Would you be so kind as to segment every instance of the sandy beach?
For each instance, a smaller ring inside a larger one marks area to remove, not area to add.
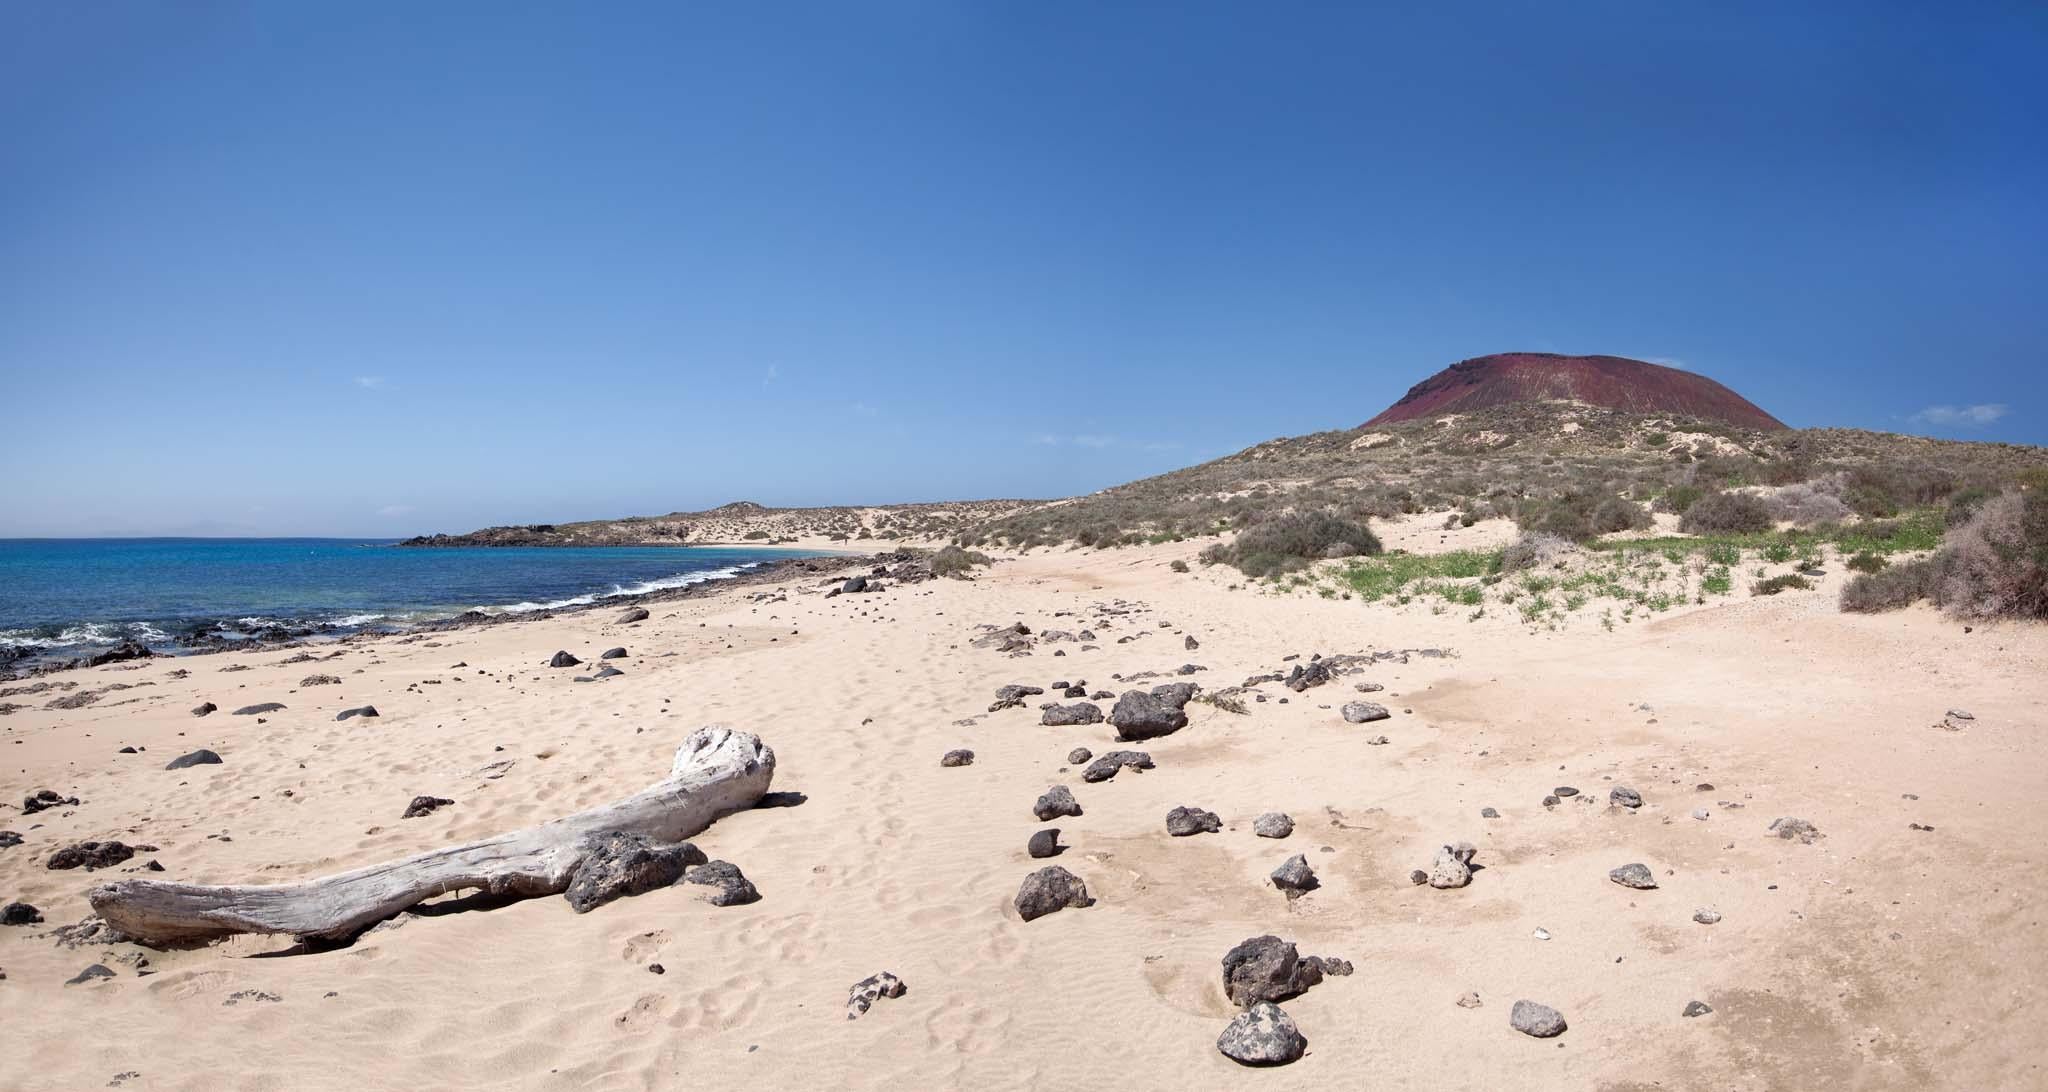
[[[655,1088],[683,1087],[1040,1088],[1114,1081],[1126,1088],[1500,1087],[1601,1089],[2018,1088],[2042,1083],[2041,812],[2048,633],[2027,625],[1961,625],[1923,606],[1885,616],[1838,613],[1832,594],[1737,599],[1624,625],[1536,632],[1511,620],[1232,587],[1236,572],[1194,565],[1195,544],[1004,556],[972,582],[943,579],[827,598],[836,580],[787,583],[655,606],[648,621],[618,626],[614,610],[453,632],[270,652],[156,659],[64,673],[0,724],[8,764],[0,897],[39,907],[45,922],[0,930],[8,1029],[4,1089]],[[128,875],[215,884],[299,880],[523,827],[625,796],[660,779],[685,734],[713,722],[759,734],[775,752],[781,805],[732,814],[692,840],[758,885],[758,903],[717,908],[682,884],[576,914],[561,897],[495,902],[448,895],[332,951],[251,935],[177,951],[108,942],[62,947],[53,931],[88,917],[91,886]],[[1037,704],[987,712],[997,687],[1067,681],[1114,692],[1184,679],[1214,691],[1310,658],[1390,654],[1300,694],[1268,681],[1244,695],[1244,714],[1196,701],[1182,731],[1123,745],[1108,725],[1042,727]],[[1218,962],[1237,943],[1268,933],[1356,966],[1285,1003],[1309,1043],[1306,1058],[1281,1070],[1240,1069],[1215,1048],[1232,1014]],[[1080,876],[1096,903],[1024,922],[1011,904],[1024,877],[1048,863]],[[156,848],[96,873],[44,867],[60,847],[107,838]],[[1448,891],[1410,882],[1444,844],[1476,846],[1471,884]],[[1156,768],[1084,784],[1069,751],[1147,750]],[[972,644],[984,624],[1097,636],[1093,641],[1039,640],[1022,656]],[[1570,1030],[1546,1041],[1510,1029],[1509,1008],[1523,998],[1555,1007]],[[849,1021],[847,988],[885,970],[908,988]],[[544,665],[560,649],[591,664],[614,645],[623,675],[592,683]],[[1321,885],[1290,901],[1266,877],[1300,852]],[[1163,817],[1181,804],[1216,812],[1218,832],[1171,838]],[[1064,783],[1085,813],[1039,824],[1032,801]],[[23,816],[11,802],[44,787],[81,802]],[[1030,860],[1025,841],[1049,824],[1068,848],[1053,861]],[[1824,836],[1808,844],[1767,833],[1779,816],[1806,818]],[[1338,707],[1361,697],[1387,705],[1388,720],[1349,725]],[[1252,819],[1273,810],[1293,817],[1291,837],[1254,837]],[[51,698],[126,683],[83,709],[44,709]],[[1645,863],[1659,886],[1630,890],[1607,873]],[[203,746],[223,763],[166,771],[169,759]],[[420,794],[454,802],[418,819],[399,816]],[[336,723],[336,712],[367,703],[382,715]],[[1641,808],[1610,805],[1615,786],[1637,790]],[[971,766],[940,766],[954,748],[973,750]],[[112,977],[65,985],[91,963]],[[262,720],[231,709],[281,701]]]

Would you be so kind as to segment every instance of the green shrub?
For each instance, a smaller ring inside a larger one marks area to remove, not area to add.
[[[1900,609],[1918,600],[1932,597],[1938,566],[1930,559],[1903,563],[1884,570],[1857,576],[1844,587],[1840,599],[1840,609],[1845,612],[1874,613]]]
[[[1319,559],[1378,554],[1383,550],[1379,539],[1362,523],[1321,511],[1289,513],[1260,521],[1243,530],[1232,544],[1217,550],[1216,559],[1234,566],[1252,578],[1262,578],[1302,568]]]
[[[1853,571],[1860,573],[1875,573],[1880,572],[1887,568],[1889,563],[1885,557],[1868,551],[1863,551],[1852,556],[1846,563],[1846,567]]]
[[[1704,495],[1704,491],[1697,486],[1687,485],[1675,485],[1666,490],[1653,503],[1653,511],[1677,514],[1684,514]]]
[[[1597,535],[1645,528],[1651,526],[1650,514],[1637,504],[1617,497],[1610,497],[1600,502],[1591,514],[1590,521],[1592,531]]]
[[[986,555],[979,552],[965,550],[957,546],[947,545],[931,556],[929,564],[932,573],[936,576],[944,576],[967,580],[975,567],[990,565],[992,560]]]
[[[1701,589],[1703,594],[1728,595],[1732,590],[1732,574],[1727,566],[1716,566],[1703,574]]]
[[[1752,586],[1752,595],[1775,595],[1784,590],[1790,589],[1805,590],[1812,586],[1809,582],[1798,574],[1787,574],[1755,582]]]
[[[1773,524],[1767,505],[1759,498],[1745,493],[1717,492],[1701,497],[1687,509],[1680,523],[1680,530],[1688,534],[1753,533],[1769,530]]]

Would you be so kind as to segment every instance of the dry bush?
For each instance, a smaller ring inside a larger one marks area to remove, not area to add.
[[[936,576],[945,576],[968,580],[974,567],[990,565],[992,560],[986,555],[979,552],[965,550],[955,545],[948,545],[933,554],[929,563],[930,570]]]
[[[1577,546],[1568,539],[1542,532],[1525,532],[1503,550],[1500,562],[1501,572],[1508,573],[1553,565],[1577,552]]]
[[[1851,509],[1840,497],[1841,482],[1837,479],[1828,478],[1783,486],[1773,491],[1764,498],[1771,518],[1805,526],[1842,521],[1851,514]]]
[[[1617,497],[1611,497],[1602,501],[1591,514],[1590,525],[1595,535],[1648,528],[1653,523],[1650,514],[1637,503]]]
[[[1840,609],[1845,612],[1876,613],[1901,609],[1919,600],[1932,597],[1938,566],[1932,558],[1898,564],[1886,569],[1857,576],[1844,587],[1840,597]]]
[[[1681,520],[1679,529],[1686,534],[1752,533],[1770,530],[1773,524],[1769,509],[1760,498],[1746,493],[1720,492],[1703,496],[1688,508]]]
[[[1939,601],[1951,612],[1963,617],[1984,618],[1997,617],[2048,618],[2048,494],[2008,492],[1983,503],[1974,517],[1962,527],[1950,533],[1944,548],[1937,591]]]

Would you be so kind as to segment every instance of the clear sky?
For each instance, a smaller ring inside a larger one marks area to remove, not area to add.
[[[311,533],[385,535],[693,508],[744,498],[780,505],[1071,494],[1201,461],[1271,437],[1357,425],[1450,361],[1505,350],[1615,353],[1709,373],[1795,426],[1838,425],[2048,443],[2048,5],[2032,4],[1510,4],[654,3],[140,3],[15,0],[0,18],[0,534]]]

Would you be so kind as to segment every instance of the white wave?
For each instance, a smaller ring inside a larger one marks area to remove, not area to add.
[[[331,620],[333,624],[344,626],[359,626],[383,619],[387,616],[383,613],[371,612],[352,614]]]
[[[506,613],[515,614],[593,604],[603,598],[644,595],[657,591],[689,586],[713,580],[731,578],[761,563],[755,562],[718,569],[683,574],[625,585],[616,584],[608,591],[543,602],[525,601],[509,604],[476,608],[485,613]]]

